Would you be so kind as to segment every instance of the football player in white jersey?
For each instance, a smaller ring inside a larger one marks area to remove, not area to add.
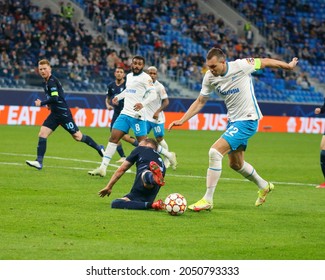
[[[152,129],[155,137],[160,146],[168,150],[168,145],[164,138],[165,132],[164,126],[165,124],[165,116],[163,111],[169,104],[168,95],[164,86],[164,85],[157,80],[158,76],[158,71],[156,67],[152,66],[147,68],[147,73],[151,76],[158,96],[155,100],[148,104],[146,108],[147,130],[148,135]],[[164,157],[164,162],[167,169],[171,165],[167,157]]]
[[[131,68],[132,72],[127,75],[126,84],[126,88],[119,94],[114,97],[112,101],[113,103],[117,104],[119,100],[124,99],[124,106],[120,114],[114,123],[112,129],[108,144],[105,151],[100,167],[88,172],[89,175],[98,176],[102,177],[106,175],[107,166],[115,153],[120,139],[132,129],[136,138],[139,142],[147,138],[147,132],[145,116],[145,107],[152,101],[157,98],[157,94],[151,78],[148,74],[143,71],[145,64],[145,59],[141,56],[133,56]],[[176,166],[177,163],[175,154],[173,154],[163,149],[159,152],[169,158],[172,164]]]
[[[298,58],[293,58],[291,62],[287,63],[279,60],[268,58],[254,58],[240,59],[230,62],[226,62],[226,57],[222,50],[217,48],[213,48],[209,50],[206,59],[206,64],[209,69],[206,73],[203,80],[200,94],[180,120],[173,121],[169,126],[169,131],[174,126],[180,126],[200,111],[206,103],[210,95],[215,91],[224,101],[227,108],[228,118],[228,125],[226,130],[216,142],[211,147],[209,151],[209,165],[206,178],[206,192],[202,199],[188,207],[192,211],[212,210],[214,192],[222,171],[222,158],[227,154],[231,168],[258,186],[258,197],[255,203],[256,207],[262,205],[265,201],[267,194],[275,187],[272,183],[267,181],[260,177],[254,168],[244,160],[244,153],[247,147],[248,139],[254,135],[257,131],[258,125],[258,120],[262,118],[262,115],[256,100],[251,73],[257,70],[265,68],[280,68],[286,70],[293,70],[298,62]]]

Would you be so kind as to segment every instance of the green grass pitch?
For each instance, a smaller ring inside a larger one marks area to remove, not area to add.
[[[97,193],[105,186],[116,166],[111,166],[105,178],[91,177],[86,172],[96,167],[100,161],[97,152],[83,144],[75,142],[61,127],[48,139],[48,147],[43,170],[39,171],[25,165],[25,159],[35,160],[38,127],[22,126],[0,126],[1,135],[0,142],[0,260],[143,260],[323,260],[325,256],[325,240],[324,236],[325,222],[325,190],[314,187],[323,180],[319,164],[319,145],[322,135],[266,133],[258,133],[250,140],[245,160],[253,165],[261,176],[275,184],[275,190],[268,196],[265,204],[258,208],[254,206],[257,195],[257,187],[229,168],[227,158],[223,162],[223,172],[215,193],[213,211],[196,213],[187,210],[183,216],[173,217],[164,212],[149,211],[116,210],[110,208],[110,202],[128,192],[133,182],[135,167],[119,181],[110,197],[100,198]],[[166,183],[157,197],[163,199],[172,192],[179,192],[185,196],[189,204],[201,198],[205,191],[205,176],[208,163],[208,149],[222,132],[202,131],[186,131],[174,130],[165,136],[171,150],[177,153],[179,165],[176,171],[167,170]],[[109,128],[82,128],[83,132],[93,137],[98,143],[107,144]],[[133,147],[123,142],[124,150],[129,153]],[[115,163],[118,158],[117,152],[111,163]]]

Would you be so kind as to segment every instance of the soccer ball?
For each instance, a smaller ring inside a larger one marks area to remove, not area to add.
[[[178,215],[182,215],[186,210],[187,206],[187,202],[184,196],[178,193],[173,193],[169,195],[168,195],[165,200],[165,208],[167,212],[171,215],[175,216]]]

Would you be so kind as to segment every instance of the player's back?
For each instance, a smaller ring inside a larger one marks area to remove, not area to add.
[[[126,160],[136,164],[138,172],[142,172],[148,168],[151,161],[155,161],[161,168],[164,175],[166,171],[163,161],[158,152],[151,148],[143,146],[139,146],[133,150]]]

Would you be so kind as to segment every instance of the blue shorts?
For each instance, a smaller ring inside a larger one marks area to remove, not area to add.
[[[123,114],[120,114],[114,123],[112,128],[115,129],[122,131],[127,134],[128,134],[130,129],[132,129],[136,137],[147,136],[146,121],[139,119],[134,118]]]
[[[258,120],[246,120],[244,121],[237,121],[228,123],[226,131],[223,133],[221,137],[225,139],[229,144],[231,148],[232,151],[234,151],[241,147],[244,150],[246,150],[248,139],[254,135],[257,131],[258,127]]]
[[[139,201],[153,203],[160,189],[160,187],[158,186],[154,186],[150,189],[145,188],[142,181],[141,177],[142,175],[142,171],[141,173],[137,173],[136,176],[135,180],[130,192],[126,195],[123,197],[126,197],[133,201]]]
[[[146,122],[147,126],[147,134],[149,134],[152,129],[155,137],[155,138],[159,137],[163,137],[165,133],[164,132],[164,123],[156,123],[148,121]]]
[[[70,112],[69,112],[65,115],[61,114],[57,114],[52,112],[50,114],[43,123],[42,125],[49,128],[53,131],[55,131],[58,126],[60,125],[67,131],[72,135],[79,131],[79,129],[74,120]]]

